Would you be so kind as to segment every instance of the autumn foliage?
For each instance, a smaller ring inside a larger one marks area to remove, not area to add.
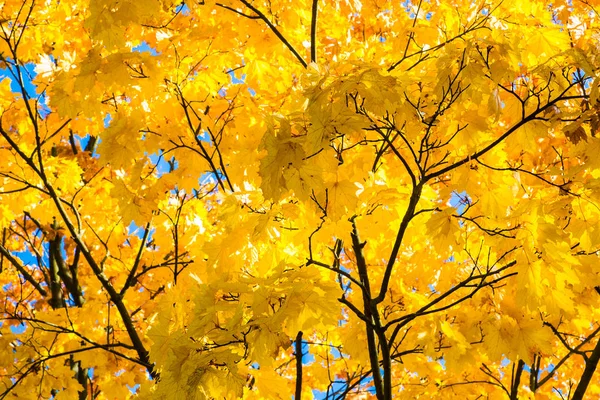
[[[592,399],[600,397],[600,49],[600,0],[358,0],[354,1],[170,0],[7,0],[0,5],[0,312],[0,399],[323,399]]]

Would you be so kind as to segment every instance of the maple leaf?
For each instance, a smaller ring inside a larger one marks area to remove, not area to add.
[[[433,240],[440,249],[444,248],[446,249],[457,244],[457,238],[456,236],[459,231],[458,223],[452,214],[456,211],[454,208],[447,208],[444,210],[433,214],[426,224],[427,229]]]

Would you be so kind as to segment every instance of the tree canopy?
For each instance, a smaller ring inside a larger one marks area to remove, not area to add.
[[[0,7],[0,241],[0,398],[41,399],[347,399],[579,399],[600,397],[600,148],[600,2],[596,0],[348,0],[190,0],[6,0]]]

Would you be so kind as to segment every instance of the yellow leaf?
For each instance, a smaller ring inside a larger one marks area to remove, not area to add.
[[[449,207],[441,211],[437,211],[432,213],[426,224],[427,231],[433,240],[434,245],[441,250],[446,250],[450,247],[456,247],[458,243],[459,227],[458,223],[453,215],[457,211],[453,208]]]

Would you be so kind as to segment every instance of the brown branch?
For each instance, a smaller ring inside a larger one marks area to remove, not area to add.
[[[377,305],[372,303],[366,259],[364,258],[363,249],[367,242],[360,242],[359,236],[355,220],[356,216],[350,219],[353,229],[351,233],[352,243],[352,247],[355,254],[357,267],[359,274],[360,280],[364,288],[362,292],[365,321],[368,349],[371,367],[373,372],[373,380],[376,392],[376,396],[378,400],[384,400],[386,395],[381,374],[379,367],[379,358],[373,323],[374,317],[373,309]],[[392,378],[386,374],[384,378]]]
[[[520,359],[517,364],[516,371],[513,363],[513,371],[512,376],[511,387],[510,400],[518,400],[518,390],[520,386],[520,381],[525,364],[523,360]]]
[[[445,174],[463,165],[472,160],[475,160],[487,153],[494,148],[521,127],[531,121],[537,119],[537,115],[543,112],[553,106],[560,101],[574,99],[580,99],[587,98],[587,95],[582,95],[564,96],[575,84],[571,84],[556,98],[550,101],[545,105],[538,108],[527,116],[523,118],[499,137],[481,150],[477,151],[450,165],[444,168],[424,176],[423,180],[427,181]]]
[[[572,400],[582,400],[585,394],[594,374],[600,360],[600,340],[599,340],[593,350],[592,353],[586,361],[584,371],[573,395]]]
[[[48,264],[50,276],[50,284],[51,294],[50,305],[55,309],[65,307],[64,299],[61,282],[61,271],[59,265],[59,258],[62,258],[59,248],[60,244],[60,238],[58,232],[55,232],[55,237],[51,240],[49,240],[49,259]],[[69,285],[70,279],[69,277],[62,275],[62,281],[67,285]],[[57,229],[56,221],[54,221],[52,225],[52,229]]]
[[[263,13],[251,4],[246,0],[240,0],[243,4],[257,14],[267,25],[273,32],[281,41],[293,54],[299,61],[304,68],[306,68],[308,64],[304,60],[295,49],[289,42],[275,26]]]
[[[337,300],[339,301],[339,302],[345,305],[360,319],[367,324],[372,327],[372,321],[369,321],[363,312],[362,312],[352,303],[344,297],[343,296]]]
[[[475,160],[481,165],[489,169],[496,171],[502,171],[521,172],[528,175],[536,178],[544,182],[549,185],[558,188],[561,192],[559,193],[569,194],[578,197],[582,196],[571,191],[570,191],[568,187],[571,183],[570,181],[560,184],[555,183],[547,179],[535,172],[532,172],[525,169],[521,168],[522,164],[518,167],[514,167],[510,166],[505,168],[495,167],[488,165],[481,161],[480,159]]]
[[[220,146],[220,142],[209,127],[206,128],[208,132],[211,137],[212,143],[214,147],[219,159],[218,161],[220,166],[220,170],[224,177],[232,193],[235,191],[232,184],[231,180],[227,172],[225,164],[221,151]],[[217,135],[221,135],[223,130],[225,129],[225,124],[220,130],[221,132]],[[214,157],[214,151],[212,155]]]
[[[155,378],[158,377],[149,360],[148,352],[145,347],[136,329],[124,303],[120,295],[112,285],[104,274],[100,265],[96,262],[87,246],[83,240],[77,228],[76,228],[63,205],[63,201],[49,181],[43,170],[39,169],[35,164],[32,159],[25,154],[4,129],[0,125],[0,134],[8,141],[12,148],[40,178],[45,186],[49,196],[55,204],[58,211],[69,232],[80,249],[83,256],[90,266],[93,272],[117,308],[134,347],[142,364],[148,366],[149,373]]]
[[[197,144],[201,151],[199,151],[193,147],[186,145],[180,138],[181,144],[178,144],[172,140],[169,141],[176,146],[186,148],[196,153],[206,160],[219,185],[224,192],[226,190],[225,186],[220,176],[219,171],[214,162],[211,156],[199,137],[202,127],[202,120],[195,112],[190,102],[185,98],[181,89],[177,84],[175,87],[180,104],[183,108],[187,123],[193,135],[195,143]],[[199,121],[197,125],[192,121],[192,117],[190,114],[190,109]],[[234,191],[230,181],[228,179],[227,181],[229,188],[232,192]],[[217,142],[213,144],[217,147]],[[214,143],[214,137],[211,136]]]
[[[33,285],[36,290],[43,296],[47,296],[47,293],[34,278],[8,250],[2,245],[0,245],[0,254],[11,262],[11,263],[24,278],[28,282]]]
[[[296,370],[295,398],[295,400],[300,400],[302,391],[302,365],[303,361],[302,346],[302,340],[303,332],[299,331],[296,337],[295,342],[295,348]]]
[[[584,340],[574,348],[572,349],[568,345],[569,352],[556,364],[552,370],[548,372],[546,376],[538,381],[536,387],[540,387],[550,380],[562,365],[574,354],[581,354],[580,349],[592,339],[600,332],[600,328],[598,328],[594,331]],[[544,321],[544,325],[549,326],[557,336],[561,334],[557,332],[559,331],[554,332],[554,327],[548,323]],[[563,340],[562,336],[558,336],[559,340]]]
[[[517,261],[511,261],[501,268],[495,269],[491,269],[485,273],[477,275],[472,275],[450,289],[415,312],[395,319],[388,322],[384,328],[387,329],[394,324],[399,323],[395,330],[420,316],[438,312],[451,308],[463,301],[474,296],[474,294],[484,287],[489,286],[501,280],[517,275],[517,271],[498,278],[492,281],[486,282],[485,279],[490,276],[497,274],[515,265]],[[433,306],[462,288],[467,288],[474,287],[472,291],[466,295],[444,306],[431,310],[429,309]],[[480,280],[480,282],[474,285],[470,282]]]
[[[130,338],[139,358],[139,363],[145,365],[152,377],[157,378],[158,376],[149,360],[148,353],[135,327],[127,309],[121,297],[104,274],[102,268],[96,261],[88,248],[81,235],[81,226],[78,212],[74,206],[69,204],[78,223],[78,227],[76,227],[63,203],[67,203],[61,197],[50,182],[44,170],[42,155],[42,141],[39,130],[39,120],[40,116],[37,109],[32,109],[24,83],[17,54],[17,47],[21,38],[19,37],[13,46],[9,45],[15,65],[17,79],[22,98],[32,125],[35,137],[36,147],[31,156],[27,156],[7,131],[3,127],[0,118],[0,135],[8,142],[11,147],[19,156],[38,176],[47,190],[47,194],[54,203],[56,208],[68,231],[78,246],[93,272],[117,308]],[[33,2],[23,26],[26,26],[32,11],[34,2]],[[37,151],[37,165],[33,158]],[[17,380],[15,384],[21,381]]]
[[[95,346],[87,347],[66,351],[60,353],[50,354],[42,358],[33,361],[29,367],[22,373],[20,377],[12,381],[12,385],[7,388],[4,392],[0,393],[0,399],[5,398],[20,382],[37,369],[39,365],[43,364],[52,359],[71,355],[95,349],[101,349],[108,350],[105,348],[113,346],[107,345],[97,345]],[[120,356],[129,360],[130,361],[140,364],[140,362],[138,361],[122,355]],[[148,369],[151,367],[147,365],[141,364]],[[115,354],[117,355],[118,353],[110,351]]]
[[[316,63],[317,59],[317,45],[316,40],[317,42],[316,32],[317,28],[318,6],[318,0],[313,0],[312,7],[311,30],[311,62]]]
[[[57,268],[57,272],[64,285],[70,294],[72,295],[73,301],[77,307],[81,307],[85,301],[83,297],[81,288],[78,281],[77,274],[77,268],[74,266],[67,266],[63,257],[60,249],[62,237],[57,233],[53,239],[49,241],[49,252],[50,268]],[[76,249],[74,258],[78,257],[79,252]],[[55,229],[58,229],[56,225],[54,225]]]
[[[306,266],[314,265],[319,266],[326,269],[336,273],[346,278],[363,290],[364,290],[363,284],[353,277],[350,273],[343,270],[316,260],[309,259],[306,263]]]
[[[386,267],[378,296],[373,300],[377,305],[385,299],[397,256],[404,236],[410,222],[415,214],[416,207],[420,199],[423,186],[422,183],[419,183],[414,186],[407,209],[402,220],[390,255]]]
[[[145,228],[143,236],[134,263],[120,292],[119,291],[120,296],[123,296],[129,287],[133,286],[136,280],[135,275],[139,266],[149,233],[150,229],[150,222],[148,222]]]
[[[468,27],[465,28],[463,32],[449,39],[444,42],[428,48],[427,49],[423,48],[410,54],[407,54],[411,39],[414,40],[414,32],[409,33],[409,38],[402,58],[390,66],[387,70],[389,73],[399,66],[403,61],[413,57],[419,54],[419,59],[417,62],[407,69],[407,71],[413,68],[421,62],[429,57],[430,53],[434,52],[439,49],[457,40],[474,31],[485,27],[485,23],[490,17],[492,13],[501,3],[501,2],[483,18],[474,22]],[[413,23],[413,28],[418,18],[415,17]],[[418,7],[421,8],[421,2],[420,0]]]
[[[484,363],[482,363],[482,367],[480,367],[480,370],[486,375],[496,382],[498,383],[499,387],[501,387],[504,392],[510,397],[510,393],[508,390],[499,378],[495,376],[488,366]]]
[[[440,388],[440,390],[448,389],[456,386],[460,386],[474,384],[479,385],[486,384],[502,388],[502,386],[496,382],[492,381],[482,380],[465,380],[467,381],[447,384],[443,384]]]
[[[261,17],[257,15],[249,15],[242,12],[232,7],[219,3],[214,3],[218,6],[222,8],[226,9],[235,13],[246,18],[251,19],[261,19]]]

